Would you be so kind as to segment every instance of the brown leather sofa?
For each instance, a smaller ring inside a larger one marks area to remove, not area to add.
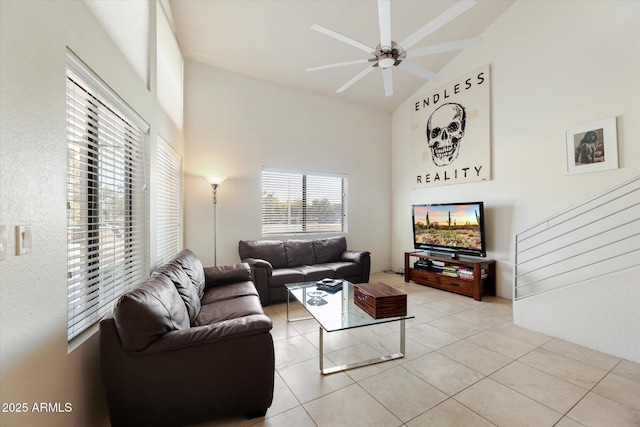
[[[274,352],[271,332],[272,322],[264,313],[247,264],[204,268],[192,251],[184,250],[168,263],[158,269],[140,286],[124,295],[115,303],[112,315],[100,321],[100,362],[111,424],[115,426],[176,426],[199,423],[215,418],[233,415],[260,416],[265,414],[273,399],[274,373]]]
[[[287,295],[285,284],[320,280],[326,278],[338,278],[345,279],[353,283],[365,283],[369,281],[370,271],[370,253],[365,251],[355,251],[347,250],[346,238],[342,236],[329,238],[297,240],[273,240],[239,241],[239,255],[242,261],[250,265],[254,282],[259,293],[262,304],[266,305],[276,302],[286,301]]]

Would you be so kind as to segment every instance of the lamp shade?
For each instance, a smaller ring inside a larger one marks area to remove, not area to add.
[[[206,178],[208,182],[212,185],[220,185],[227,177],[217,175],[219,176],[209,176]]]

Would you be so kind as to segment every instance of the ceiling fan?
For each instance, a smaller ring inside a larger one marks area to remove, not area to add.
[[[393,95],[392,69],[394,66],[429,80],[436,81],[441,80],[439,75],[405,61],[409,59],[444,52],[461,49],[480,44],[481,38],[473,38],[454,41],[419,48],[409,51],[414,45],[475,5],[475,0],[460,0],[450,8],[416,31],[400,43],[391,40],[390,0],[378,0],[378,8],[380,35],[380,42],[375,49],[351,38],[316,24],[312,25],[311,29],[319,32],[355,47],[373,56],[366,59],[361,59],[308,68],[308,72],[350,65],[371,62],[369,66],[339,88],[336,92],[341,93],[368,74],[378,66],[382,71],[386,98]]]

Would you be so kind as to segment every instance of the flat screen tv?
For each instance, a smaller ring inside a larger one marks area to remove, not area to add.
[[[415,250],[425,250],[437,252],[443,252],[453,257],[460,255],[486,257],[486,242],[484,226],[484,217],[483,202],[424,204],[412,206],[412,217],[414,246]]]

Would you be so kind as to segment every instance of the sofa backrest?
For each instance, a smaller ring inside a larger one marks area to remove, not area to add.
[[[289,267],[294,267],[304,265],[311,265],[316,264],[316,259],[313,240],[285,240],[284,244]]]
[[[171,331],[185,329],[190,327],[189,317],[183,300],[169,277],[162,274],[155,274],[143,282],[138,288],[123,295],[116,302],[113,311],[113,315],[124,351],[140,351],[144,349],[161,336]]]
[[[273,268],[284,268],[340,261],[343,253],[347,250],[346,238],[342,236],[337,237],[314,239],[286,240],[239,241],[239,254],[241,259],[251,258],[267,260],[271,264]]]
[[[341,256],[347,249],[346,237],[341,236],[337,237],[319,239],[315,239],[313,243],[316,260],[316,263],[321,264],[319,263],[337,262],[341,260]]]
[[[167,276],[173,283],[185,303],[189,317],[190,323],[193,325],[201,309],[201,299],[204,294],[205,280],[203,265],[197,256],[189,249],[185,249],[179,253],[171,260],[154,271],[153,275],[160,274]]]
[[[280,240],[261,240],[257,241],[239,241],[239,255],[241,259],[253,258],[266,260],[271,264],[273,268],[284,268],[288,267],[288,261],[285,249],[284,242]]]

